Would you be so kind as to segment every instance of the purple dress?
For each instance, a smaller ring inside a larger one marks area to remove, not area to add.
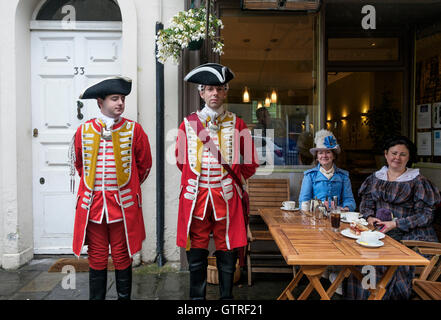
[[[438,241],[435,231],[432,226],[434,217],[433,210],[440,201],[440,194],[438,190],[428,179],[421,175],[416,176],[414,179],[405,182],[387,181],[377,178],[375,172],[365,180],[359,190],[359,195],[361,199],[360,210],[366,220],[370,216],[375,216],[376,210],[383,208],[389,209],[393,214],[397,224],[396,228],[386,234],[398,241],[403,240],[416,240],[437,242]],[[387,287],[387,291],[383,298],[384,299],[398,300],[409,299],[412,291],[412,280],[414,276],[415,266],[399,266]],[[347,280],[346,299],[367,299],[369,295],[369,291],[362,288],[360,281],[352,275]],[[386,270],[385,266],[375,266],[377,276],[377,280],[381,279]]]

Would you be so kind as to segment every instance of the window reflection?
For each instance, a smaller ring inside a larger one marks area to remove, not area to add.
[[[221,33],[225,43],[225,54],[221,56],[221,63],[231,68],[235,74],[235,78],[230,84],[227,108],[243,119],[251,130],[262,165],[267,163],[266,159],[276,166],[309,164],[313,161],[309,151],[313,144],[312,133],[318,121],[318,93],[316,88],[317,62],[316,50],[317,46],[316,27],[317,20],[315,14],[301,15],[290,14],[274,15],[255,14],[238,10],[225,12],[221,17],[225,26]]]

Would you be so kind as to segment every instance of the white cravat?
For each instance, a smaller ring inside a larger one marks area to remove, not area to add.
[[[103,114],[102,113],[99,119],[103,121],[105,123],[106,127],[107,130],[111,130],[114,123],[115,123],[119,120],[119,116],[118,118],[112,118],[107,116]]]
[[[210,120],[214,122],[218,117],[224,113],[224,107],[222,106],[216,110],[211,109],[211,108],[206,105],[205,106],[199,113],[199,117],[200,115],[205,121],[209,116],[210,118]]]
[[[334,174],[335,170],[333,165],[330,170],[327,170],[321,166],[320,167],[320,171],[328,180],[331,179]]]

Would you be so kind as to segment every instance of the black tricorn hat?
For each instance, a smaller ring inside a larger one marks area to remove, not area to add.
[[[204,85],[212,85],[217,86],[226,84],[234,78],[234,74],[228,67],[215,63],[208,63],[199,66],[194,69],[188,73],[184,79],[185,81]]]
[[[79,99],[91,99],[104,98],[109,95],[114,94],[121,94],[126,96],[131,92],[132,84],[132,80],[127,77],[116,76],[114,77],[107,78],[95,84],[94,84],[87,88],[80,94]]]

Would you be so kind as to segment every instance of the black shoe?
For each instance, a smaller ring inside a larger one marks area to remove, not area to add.
[[[89,267],[89,300],[105,300],[106,293],[107,289],[107,269],[100,270],[96,270]]]
[[[218,272],[219,281],[220,299],[222,300],[233,299],[232,291],[233,287],[234,279],[234,275],[236,267],[237,257],[237,251],[221,251],[217,250],[214,254],[216,257],[216,261]]]
[[[127,268],[122,270],[119,270],[115,269],[116,290],[118,296],[118,300],[131,300],[132,278],[132,265]]]
[[[207,278],[208,256],[208,250],[196,248],[193,248],[188,251],[186,251],[190,274],[190,299],[195,300],[205,300],[206,292]]]

